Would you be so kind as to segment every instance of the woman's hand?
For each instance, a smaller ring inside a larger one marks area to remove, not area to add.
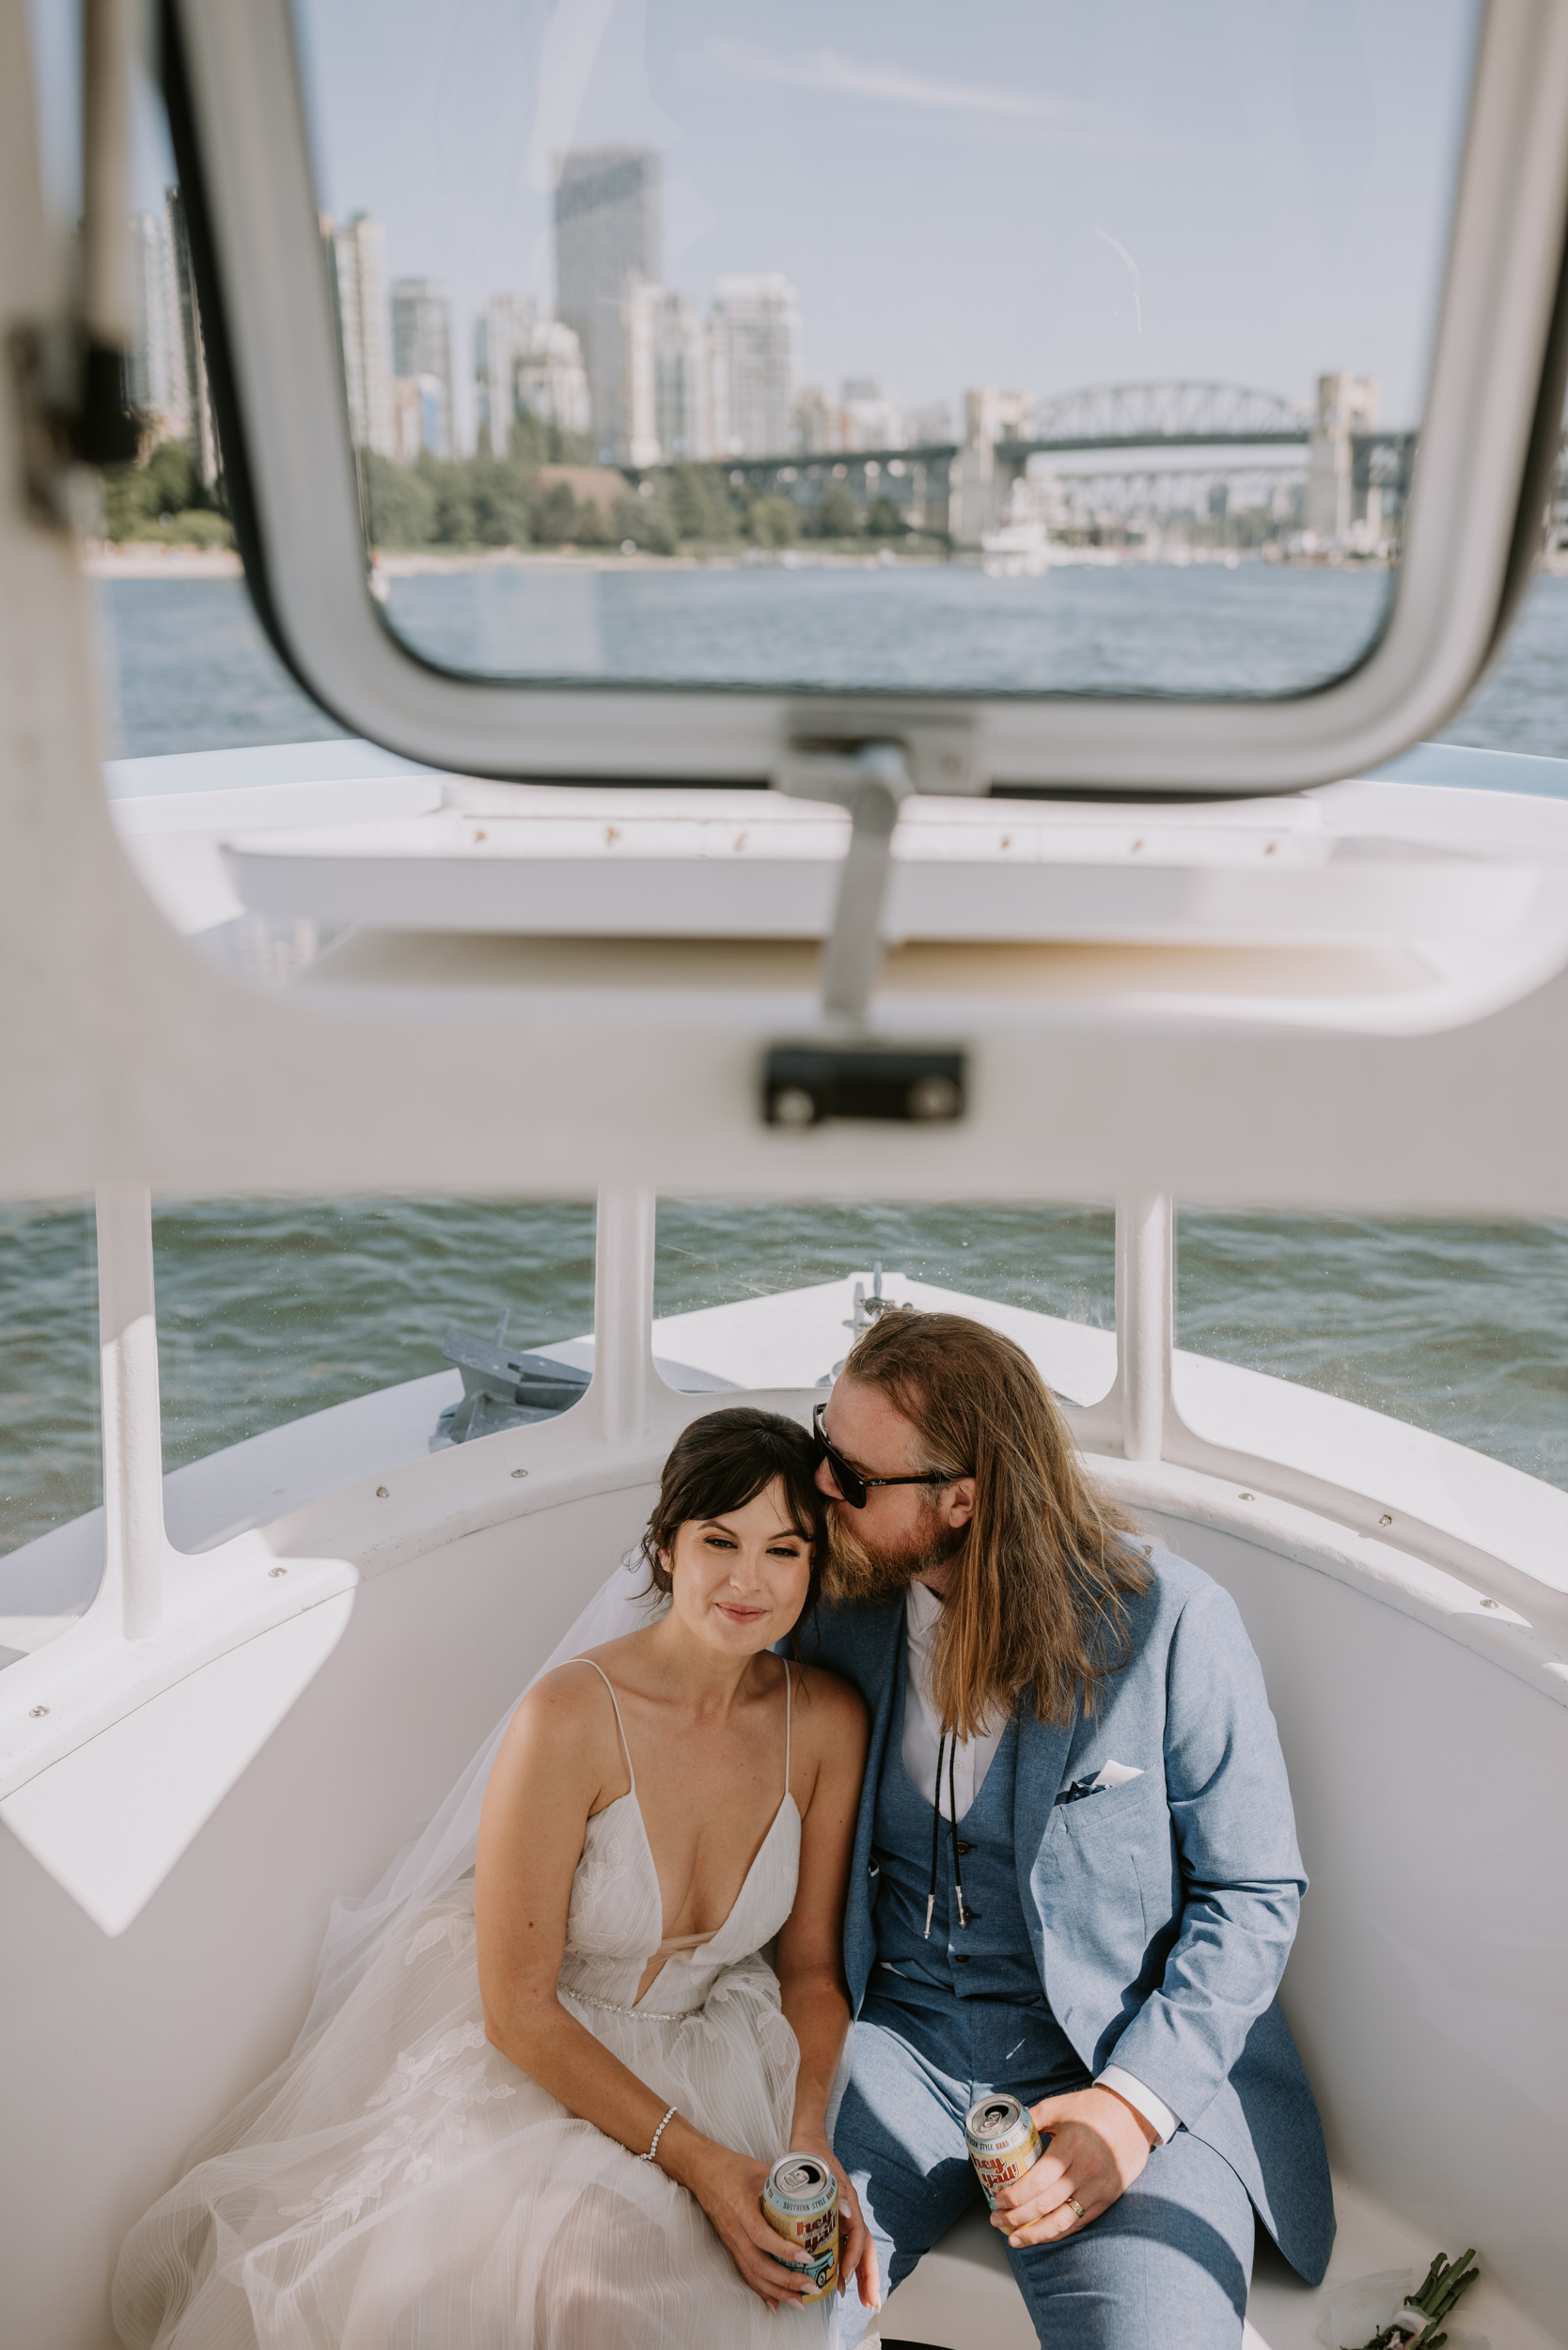
[[[800,2301],[811,2286],[810,2275],[794,2248],[769,2226],[761,2212],[761,2197],[768,2176],[768,2166],[709,2141],[698,2157],[682,2164],[680,2174],[716,2230],[745,2282],[773,2309]]]
[[[797,2128],[792,2137],[789,2151],[806,2153],[829,2165],[838,2184],[840,2224],[840,2263],[838,2291],[843,2295],[851,2279],[855,2279],[862,2306],[872,2311],[881,2306],[876,2247],[866,2226],[855,2189],[823,2132]]]

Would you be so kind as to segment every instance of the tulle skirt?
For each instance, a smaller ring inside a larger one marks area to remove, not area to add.
[[[193,2150],[184,2176],[130,2232],[117,2270],[112,2309],[119,2336],[133,2350],[706,2350],[706,2345],[777,2345],[776,2320],[742,2280],[699,2205],[684,2189],[563,2107],[485,2041],[478,1985],[471,1884],[437,1903],[389,1941],[340,2012]],[[760,1954],[723,1970],[699,2012],[673,2020],[566,2001],[588,2029],[660,2096],[716,2140],[769,2163],[787,2146],[798,2051],[771,1969]],[[833,2297],[788,2316],[792,2343],[827,2345],[837,2337]]]

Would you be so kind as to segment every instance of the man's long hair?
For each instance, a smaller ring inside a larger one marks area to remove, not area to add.
[[[1006,1336],[958,1315],[899,1308],[886,1311],[855,1342],[840,1377],[878,1388],[917,1431],[923,1465],[951,1478],[975,1477],[974,1516],[954,1556],[954,1572],[930,1663],[930,1693],[945,1730],[967,1740],[1011,1710],[1028,1686],[1041,1720],[1066,1721],[1076,1700],[1092,1715],[1100,1680],[1125,1662],[1129,1645],[1128,1601],[1152,1581],[1133,1519],[1090,1480],[1066,1420],[1029,1357]]]

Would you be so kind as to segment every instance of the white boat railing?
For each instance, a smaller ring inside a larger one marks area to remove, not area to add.
[[[1173,1201],[1168,1194],[1138,1194],[1118,1200],[1116,1214],[1116,1282],[1115,1321],[1118,1353],[1117,1401],[1122,1452],[1129,1461],[1157,1464],[1163,1456],[1171,1402],[1174,1318]]]
[[[117,1619],[126,1640],[147,1640],[162,1630],[165,1618],[165,1563],[169,1545],[164,1520],[163,1451],[150,1194],[145,1187],[116,1185],[100,1188],[96,1198],[97,1249],[102,1389],[101,1424],[103,1471],[104,1567],[94,1608],[104,1618]]]
[[[643,1484],[681,1426],[712,1402],[666,1385],[654,1360],[654,1195],[651,1186],[621,1181],[598,1194],[593,1377],[579,1404],[541,1426],[356,1479],[268,1525],[255,1524],[193,1557],[170,1542],[165,1526],[150,1198],[146,1187],[106,1186],[98,1197],[105,1550],[100,1590],[83,1618],[0,1676],[0,1800],[191,1673],[391,1567],[478,1529],[553,1508],[580,1493]],[[1231,1398],[1208,1436],[1185,1422],[1175,1382],[1173,1203],[1167,1193],[1124,1196],[1117,1205],[1115,1380],[1100,1402],[1068,1408],[1074,1430],[1118,1496],[1137,1509],[1169,1509],[1316,1564],[1445,1631],[1565,1703],[1568,1584],[1554,1554],[1558,1515],[1534,1481],[1495,1471],[1505,1525],[1445,1496],[1442,1471],[1411,1483],[1409,1462],[1388,1466],[1360,1448],[1292,1459],[1276,1402],[1230,1429]],[[996,1308],[936,1292],[931,1300],[989,1319]],[[797,1410],[799,1391],[766,1383],[768,1402]]]
[[[594,1346],[592,1375],[584,1406],[596,1417],[604,1441],[616,1445],[633,1444],[652,1433],[664,1384],[655,1369],[652,1347],[655,1214],[655,1194],[648,1187],[609,1184],[598,1192],[595,1243]]]
[[[164,1468],[150,1193],[145,1186],[111,1185],[97,1192],[105,1556],[102,1585],[89,1609],[98,1636],[138,1643],[154,1639],[166,1624],[166,1579],[174,1553],[164,1522]],[[613,1447],[635,1447],[666,1430],[671,1436],[690,1407],[668,1389],[655,1367],[652,1340],[656,1199],[648,1186],[620,1183],[602,1187],[597,1199],[593,1371],[581,1406],[596,1438]],[[1136,1196],[1118,1202],[1116,1316],[1119,1365],[1118,1386],[1093,1418],[1097,1443],[1121,1441],[1128,1460],[1159,1462],[1170,1408],[1173,1296],[1172,1201],[1164,1194]]]

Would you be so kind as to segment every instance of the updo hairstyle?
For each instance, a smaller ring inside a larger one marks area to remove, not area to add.
[[[814,1439],[794,1420],[753,1406],[733,1406],[709,1413],[690,1423],[675,1443],[664,1465],[658,1497],[641,1545],[653,1590],[668,1596],[674,1585],[659,1553],[671,1554],[681,1525],[721,1517],[745,1506],[776,1481],[782,1486],[791,1524],[799,1538],[812,1545],[810,1578],[802,1621],[816,1607],[824,1562],[824,1501],[814,1481],[819,1453]]]

